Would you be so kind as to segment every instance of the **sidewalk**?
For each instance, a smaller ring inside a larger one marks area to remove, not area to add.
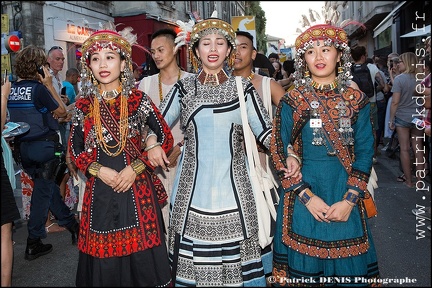
[[[14,246],[14,259],[12,281],[12,287],[75,287],[75,283],[76,271],[78,263],[78,251],[77,246],[71,244],[71,233],[67,230],[62,232],[48,233],[46,238],[42,240],[44,244],[53,244],[53,251],[48,254],[31,261],[25,260],[24,257],[28,233],[27,230],[27,220],[22,220],[16,221],[13,234]],[[16,202],[20,212],[22,212],[22,193],[20,185],[19,172],[17,175],[17,187],[14,191]]]
[[[375,191],[375,197],[378,213],[377,217],[370,219],[371,229],[376,247],[381,278],[388,281],[384,286],[389,287],[431,287],[431,231],[426,228],[432,222],[412,215],[412,209],[431,206],[431,194],[430,189],[431,179],[430,175],[416,183],[420,188],[423,184],[429,191],[414,188],[410,188],[395,179],[404,173],[399,169],[399,156],[397,152],[394,158],[388,158],[382,150],[382,154],[378,156],[378,162],[374,166],[378,176],[378,187]]]

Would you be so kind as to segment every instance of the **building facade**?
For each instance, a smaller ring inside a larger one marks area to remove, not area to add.
[[[65,68],[61,73],[64,79],[67,68],[78,67],[81,44],[92,32],[98,30],[104,22],[111,21],[119,25],[119,30],[124,26],[131,26],[138,35],[138,44],[145,47],[149,47],[152,33],[161,28],[172,28],[178,31],[177,19],[185,22],[191,20],[197,21],[210,17],[214,10],[218,11],[218,17],[230,23],[233,16],[245,16],[246,1],[88,1],[1,1],[2,15],[2,42],[5,35],[12,33],[18,34],[21,40],[21,47],[33,44],[47,50],[54,45],[61,46],[65,52],[66,61]],[[350,40],[350,46],[362,45],[366,46],[369,55],[386,55],[391,52],[402,53],[408,51],[413,51],[420,46],[425,36],[430,35],[431,10],[430,1],[325,1],[326,8],[333,7],[341,13],[340,21],[350,19],[365,24],[366,30],[353,26],[346,27]],[[133,61],[139,65],[148,66],[151,62],[151,57],[141,50],[133,48]],[[2,50],[1,68],[11,70],[15,52],[4,55]],[[185,70],[189,70],[186,50],[184,46],[180,50],[178,62]],[[270,38],[267,47],[274,46],[280,49],[280,39]]]
[[[1,1],[2,15],[2,37],[12,33],[18,33],[21,40],[21,48],[31,44],[44,48],[47,52],[51,46],[61,46],[65,53],[65,69],[59,73],[65,78],[65,73],[68,68],[77,67],[81,56],[81,46],[84,41],[91,33],[100,29],[102,24],[112,20],[121,30],[125,26],[131,26],[138,37],[138,44],[148,48],[150,44],[150,39],[153,32],[161,28],[172,28],[178,31],[177,19],[186,22],[192,19],[196,21],[210,17],[214,10],[218,11],[218,17],[230,23],[232,16],[244,15],[245,7],[245,1]],[[139,65],[146,65],[152,58],[140,49],[133,48],[133,61]],[[2,70],[12,71],[15,53],[4,55],[2,50]],[[182,48],[179,54],[179,64],[187,70],[186,50]],[[9,24],[4,26],[3,22]]]
[[[338,9],[342,15],[340,21],[350,19],[364,24],[367,29],[364,30],[353,25],[349,26],[345,29],[348,33],[350,40],[350,46],[354,47],[358,45],[365,46],[369,56],[376,55],[385,56],[392,52],[396,52],[400,54],[409,51],[414,52],[418,47],[422,45],[422,40],[428,35],[430,35],[431,11],[430,1],[326,1],[326,8],[332,7]]]

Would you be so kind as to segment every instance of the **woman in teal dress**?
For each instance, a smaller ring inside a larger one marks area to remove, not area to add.
[[[275,116],[271,146],[273,161],[278,171],[291,161],[298,161],[301,165],[302,180],[291,178],[281,179],[284,190],[280,200],[274,240],[273,275],[271,281],[276,286],[332,286],[336,285],[357,286],[365,286],[376,285],[379,281],[377,258],[362,200],[364,196],[372,165],[374,139],[370,115],[370,106],[367,96],[359,90],[357,84],[350,81],[350,52],[346,31],[329,23],[310,27],[296,39],[295,76],[295,88],[282,98]]]

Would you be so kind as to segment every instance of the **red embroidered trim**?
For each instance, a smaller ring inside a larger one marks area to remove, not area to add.
[[[293,210],[294,210],[294,203],[296,195],[294,192],[285,193],[283,204],[284,205],[282,237],[282,242],[292,249],[298,252],[312,257],[316,257],[324,259],[343,258],[363,254],[367,252],[369,248],[369,244],[367,234],[366,221],[364,215],[364,210],[360,204],[356,206],[360,211],[360,212],[364,234],[360,237],[352,239],[336,241],[322,241],[301,236],[291,231]]]

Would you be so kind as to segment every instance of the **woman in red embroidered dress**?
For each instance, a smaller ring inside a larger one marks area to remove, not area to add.
[[[110,28],[93,33],[82,45],[82,97],[76,103],[69,141],[71,159],[88,178],[83,203],[78,244],[79,252],[79,260],[76,278],[76,286],[144,287],[171,286],[171,275],[163,230],[162,216],[159,202],[166,200],[166,193],[160,181],[155,175],[147,159],[147,151],[155,147],[161,148],[167,153],[173,145],[173,138],[170,130],[157,108],[143,92],[135,89],[131,58],[131,46],[137,38],[127,28],[117,33],[111,23]],[[145,125],[148,125],[157,136],[157,144],[142,150],[141,145],[144,138]]]

